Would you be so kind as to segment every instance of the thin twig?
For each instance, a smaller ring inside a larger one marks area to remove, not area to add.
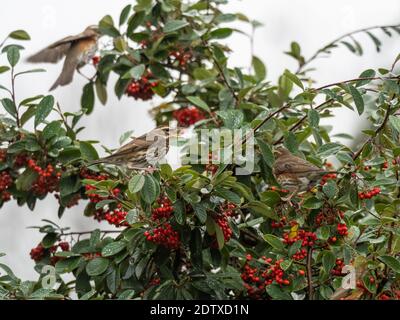
[[[389,77],[366,77],[356,78],[340,82],[337,82],[325,85],[315,89],[311,89],[311,90],[320,91],[329,87],[336,86],[338,86],[344,84],[360,81],[364,81],[383,80],[398,80],[399,78],[399,76],[393,76]]]
[[[306,271],[307,269],[307,274],[308,290],[309,300],[313,300],[313,292],[312,273],[312,254],[313,248],[311,247],[309,247],[307,255],[307,264]]]
[[[79,235],[79,236],[82,235],[90,234],[94,231],[93,230],[91,231],[85,231],[77,232],[61,233],[61,236],[64,236]],[[121,231],[119,230],[100,230],[100,233],[106,234],[115,233],[121,233]]]
[[[207,49],[210,53],[212,57],[213,61],[219,72],[225,84],[230,91],[234,98],[237,106],[238,102],[239,104],[239,99],[237,96],[235,91],[229,82],[226,76],[222,67],[219,62],[214,55],[214,54],[209,47],[206,41],[204,39],[202,42],[203,44]]]
[[[17,106],[15,90],[15,86],[14,67],[11,67],[11,94],[13,102],[15,107],[16,113],[16,119],[17,127],[20,128],[19,110],[19,106]]]
[[[308,117],[308,115],[306,114],[295,123],[289,130],[289,132],[293,132],[299,128],[302,124]],[[330,99],[326,101],[315,107],[314,110],[318,110],[322,108],[328,104],[334,101],[334,99]],[[273,145],[276,145],[282,142],[284,138],[283,136],[275,142],[274,141]]]
[[[328,48],[334,45],[338,42],[348,37],[350,37],[358,33],[366,32],[369,31],[380,28],[388,28],[399,27],[399,25],[390,25],[386,26],[376,26],[359,29],[345,34],[337,38],[326,45],[322,48],[318,50],[308,59],[301,65],[299,67],[295,74],[297,74],[301,73],[304,69],[305,65],[306,66],[319,57],[320,54],[322,53]]]
[[[359,157],[366,146],[371,143],[384,128],[386,125],[389,118],[390,113],[391,109],[391,105],[389,104],[386,112],[385,117],[382,123],[375,131],[374,135],[366,140],[362,146],[360,148],[353,156],[353,160],[355,160]]]

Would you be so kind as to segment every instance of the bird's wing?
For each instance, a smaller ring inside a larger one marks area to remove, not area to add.
[[[71,48],[73,49],[69,50],[66,56],[61,74],[60,75],[56,81],[50,89],[50,92],[59,86],[64,86],[72,82],[75,71],[79,64],[79,58],[77,54],[76,53],[76,48]]]
[[[310,163],[309,162],[298,157],[290,157],[286,158],[283,158],[278,161],[275,162],[275,172],[278,173],[289,173],[298,174],[314,172],[319,172],[323,173],[325,171],[324,170]]]
[[[29,57],[27,61],[33,63],[56,63],[62,59],[66,55],[68,51],[71,47],[72,43],[78,40],[88,38],[93,36],[89,34],[84,32],[74,36],[69,36],[62,39],[52,44],[44,49],[33,55]]]

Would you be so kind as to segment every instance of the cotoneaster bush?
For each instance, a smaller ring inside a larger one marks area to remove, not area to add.
[[[249,23],[254,30],[260,25],[241,14],[224,13],[221,9],[224,0],[191,2],[140,0],[124,8],[118,21],[107,15],[99,23],[102,35],[113,38],[112,47],[104,48],[92,61],[98,73],[84,86],[81,107],[75,112],[64,112],[51,95],[40,95],[22,100],[16,100],[15,83],[25,73],[17,66],[24,48],[8,40],[29,40],[29,35],[21,30],[11,33],[1,45],[4,65],[0,66],[3,111],[0,120],[0,207],[12,201],[31,210],[45,197],[53,197],[60,204],[53,221],[80,202],[87,203],[84,215],[117,227],[115,231],[94,230],[87,233],[77,233],[48,220],[36,230],[44,235],[40,244],[33,243],[30,255],[40,276],[37,281],[21,281],[6,265],[1,265],[0,296],[4,299],[65,299],[76,296],[81,299],[373,299],[384,300],[400,298],[400,237],[399,233],[400,187],[399,179],[400,161],[399,76],[396,71],[397,56],[392,66],[375,70],[369,69],[351,79],[318,87],[313,83],[311,64],[317,58],[343,45],[359,56],[363,51],[361,43],[369,37],[379,51],[383,37],[399,35],[400,26],[373,27],[353,32],[326,45],[309,58],[304,57],[298,44],[293,41],[287,53],[298,62],[298,70],[285,70],[276,84],[266,80],[266,69],[259,57],[252,57],[252,71],[231,67],[228,61],[230,50],[221,40],[240,30],[232,28],[233,22]],[[253,129],[256,139],[255,171],[248,175],[235,175],[233,166],[215,163],[187,165],[174,170],[166,163],[153,173],[127,172],[111,165],[88,166],[88,162],[100,158],[93,142],[79,140],[80,118],[90,116],[96,99],[105,104],[109,93],[143,101],[160,97],[164,102],[152,110],[156,125],[163,125],[174,119],[181,127],[235,129],[242,128]],[[312,191],[293,195],[291,201],[285,201],[288,192],[277,183],[272,171],[275,159],[274,149],[282,144],[292,153],[330,171]],[[355,147],[349,135],[331,136],[330,127],[319,124],[322,118],[333,117],[332,110],[343,107],[353,110],[356,116],[364,114],[370,122],[370,128],[360,133],[362,142]],[[356,269],[356,288],[344,292],[341,288],[345,265]],[[55,283],[47,287],[49,275],[42,271],[53,265]],[[109,83],[110,73],[118,76],[116,83]],[[72,275],[74,281],[64,282],[64,274]],[[58,115],[58,120],[48,120],[49,114]]]

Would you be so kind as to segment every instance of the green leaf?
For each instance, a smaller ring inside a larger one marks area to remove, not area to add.
[[[176,31],[185,27],[189,25],[190,24],[186,21],[182,20],[169,20],[165,25],[163,31],[166,33],[170,33]]]
[[[109,265],[109,260],[105,258],[101,257],[99,257],[89,261],[89,262],[86,266],[86,271],[89,276],[96,276],[100,275],[106,271]]]
[[[84,109],[85,114],[89,114],[93,111],[95,102],[94,86],[93,82],[89,82],[84,86],[81,98],[81,106],[83,111]]]
[[[122,76],[122,79],[129,79],[133,78],[133,79],[137,80],[141,78],[145,70],[145,66],[143,63],[132,68]]]
[[[244,115],[242,111],[240,110],[234,110],[230,109],[228,110],[218,111],[216,112],[218,116],[222,118],[224,123],[224,126],[229,129],[239,129],[242,125],[244,119]]]
[[[72,258],[63,259],[57,262],[55,266],[57,274],[68,273],[72,272],[75,268],[76,269],[81,261],[81,257],[70,257]]]
[[[82,157],[82,159],[92,161],[92,160],[96,160],[99,158],[98,154],[96,150],[91,143],[83,141],[80,141],[79,143],[79,147]]]
[[[373,69],[369,69],[364,71],[359,75],[359,78],[371,78],[375,77],[376,73]],[[360,80],[356,82],[356,87],[364,86],[365,85],[372,81],[373,80]]]
[[[102,256],[105,257],[109,257],[114,255],[122,251],[126,246],[126,242],[122,241],[115,241],[117,242],[112,242],[105,246],[102,250]]]
[[[380,52],[381,42],[375,35],[368,31],[369,32],[366,32],[371,39],[374,43],[376,47],[377,52]]]
[[[281,240],[281,239],[275,236],[276,235],[269,234],[265,234],[264,237],[265,241],[274,248],[280,251],[283,251],[284,249],[284,245]]]
[[[204,102],[201,98],[193,96],[188,96],[187,99],[196,106],[208,112],[210,112],[210,109],[206,102]]]
[[[144,20],[146,14],[145,11],[138,11],[140,12],[136,12],[130,19],[128,23],[127,34],[129,36],[133,33],[138,26],[141,25]]]
[[[145,176],[141,175],[136,175],[130,179],[128,186],[130,192],[132,193],[136,193],[140,191],[143,187],[145,183]]]
[[[146,175],[144,184],[141,190],[141,196],[144,201],[149,204],[152,204],[156,199],[158,195],[157,190],[158,190],[155,179],[150,175]]]
[[[35,115],[35,119],[34,123],[35,127],[36,127],[45,120],[52,110],[54,105],[54,97],[49,95],[44,97],[37,106]]]
[[[398,274],[400,274],[400,261],[394,257],[385,255],[386,256],[381,256],[377,258],[381,261],[391,269]]]
[[[399,133],[400,133],[400,118],[397,116],[390,115],[389,118],[389,122],[394,129]]]
[[[224,39],[228,37],[232,34],[233,30],[230,28],[218,28],[220,29],[213,30],[210,34],[210,38],[213,39]]]
[[[6,66],[0,66],[0,74],[1,74],[10,70],[10,67]]]
[[[320,119],[319,112],[314,109],[310,109],[308,113],[308,117],[309,121],[311,127],[316,128],[318,128]]]
[[[263,139],[257,138],[257,142],[264,160],[267,165],[271,168],[273,167],[275,160],[275,158],[271,148],[269,144],[265,143]]]
[[[132,5],[127,5],[122,11],[120,15],[119,24],[121,26],[127,21],[130,11],[131,13]]]
[[[206,206],[202,203],[197,203],[199,204],[194,204],[193,207],[195,214],[201,223],[205,223],[207,219],[207,210]]]
[[[252,64],[255,74],[257,81],[263,81],[266,77],[267,72],[264,64],[261,59],[255,56],[253,56],[252,60]]]
[[[56,233],[48,233],[42,240],[41,245],[42,243],[43,247],[47,249],[48,248],[52,247],[58,239],[58,234]]]
[[[323,206],[323,201],[318,199],[314,197],[312,197],[307,199],[306,199],[302,207],[306,208],[307,209],[317,209]]]
[[[324,184],[323,188],[323,192],[325,193],[327,197],[331,199],[335,197],[338,192],[339,191],[335,182],[331,180],[328,180],[326,184]]]
[[[327,143],[323,145],[318,149],[318,155],[323,158],[326,158],[330,156],[334,155],[342,149],[342,145],[335,143]]]
[[[322,264],[325,271],[325,272],[329,274],[332,269],[335,265],[336,259],[335,255],[330,251],[325,251],[322,258]]]
[[[7,50],[7,57],[9,62],[12,67],[15,67],[18,62],[20,58],[20,51],[18,47],[13,45],[11,46],[9,46]]]
[[[16,30],[12,32],[9,35],[10,38],[18,40],[29,40],[31,39],[29,35],[26,31],[22,30]]]
[[[364,111],[364,101],[362,96],[358,90],[354,87],[350,85],[349,86],[348,85],[349,91],[353,98],[354,102],[360,116]]]
[[[291,81],[298,86],[303,90],[304,90],[304,86],[302,82],[296,75],[292,73],[288,70],[286,69],[284,73],[285,76]]]
[[[5,98],[1,100],[1,102],[3,106],[8,113],[15,118],[17,117],[17,111],[16,107],[14,103],[11,99],[7,98]]]
[[[274,210],[265,204],[259,201],[252,201],[247,204],[248,208],[252,211],[253,211],[257,214],[263,217],[265,217],[278,221],[279,219]]]
[[[106,87],[101,81],[100,77],[97,77],[96,81],[95,82],[95,87],[97,96],[100,102],[104,105],[107,103],[108,96]]]
[[[180,199],[176,201],[173,206],[174,208],[174,215],[175,219],[178,223],[182,225],[185,223],[186,219],[186,213],[185,206],[182,200],[181,201]]]

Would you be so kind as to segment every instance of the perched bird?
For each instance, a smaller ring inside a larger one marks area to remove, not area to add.
[[[309,190],[316,185],[321,178],[328,172],[293,154],[283,147],[280,147],[275,150],[276,157],[273,169],[274,174],[278,183],[285,189],[292,193],[289,199],[296,193]]]
[[[100,36],[99,30],[97,26],[89,26],[80,34],[73,36],[69,36],[54,43],[32,56],[28,58],[28,62],[35,63],[56,63],[62,59],[65,56],[64,66],[60,75],[56,81],[50,89],[50,91],[55,89],[59,86],[64,86],[72,82],[75,71],[82,67],[86,64],[89,63],[96,53],[98,40]]]
[[[146,170],[152,167],[164,157],[168,152],[170,143],[169,142],[170,135],[171,133],[169,127],[159,127],[143,135],[133,139],[128,143],[124,145],[111,155],[94,161],[88,164],[89,166],[103,163],[110,164],[126,168],[130,170]]]

